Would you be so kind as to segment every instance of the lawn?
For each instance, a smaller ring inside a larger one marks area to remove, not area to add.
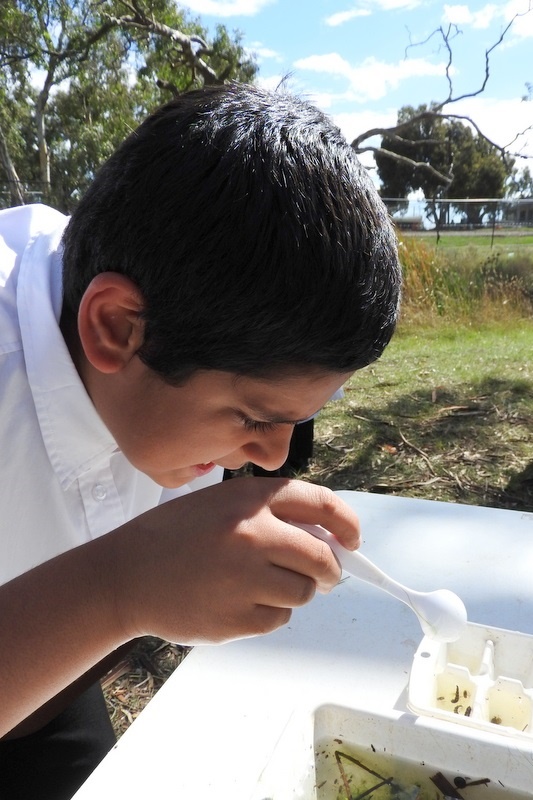
[[[437,244],[437,237],[435,231],[429,231],[425,233],[417,233],[401,232],[401,238],[410,237],[424,242],[429,245],[433,245],[441,249],[449,249],[471,247],[485,249],[499,249],[504,252],[519,251],[527,250],[533,254],[533,229],[529,228],[503,230],[496,228],[493,235],[491,228],[473,232],[459,232],[449,231],[441,232]]]
[[[326,407],[315,422],[315,459],[306,477],[335,489],[346,488],[533,511],[533,319],[521,319],[512,324],[469,327],[444,326],[399,332],[378,362],[353,376],[346,388],[345,398]]]

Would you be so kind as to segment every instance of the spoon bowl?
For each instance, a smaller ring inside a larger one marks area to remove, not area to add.
[[[467,624],[467,612],[461,599],[451,591],[444,589],[428,592],[415,591],[404,586],[391,578],[363,555],[357,551],[350,551],[343,547],[332,534],[320,526],[301,523],[290,522],[292,524],[305,530],[329,545],[344,571],[364,581],[380,588],[409,606],[417,616],[424,634],[438,641],[451,642],[459,639]]]
[[[405,601],[417,615],[424,634],[440,642],[452,642],[458,640],[467,626],[467,613],[463,602],[458,596],[449,590],[443,589],[427,592],[421,592],[405,589],[410,599]]]

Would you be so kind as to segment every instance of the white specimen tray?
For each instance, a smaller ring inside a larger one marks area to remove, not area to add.
[[[453,643],[439,643],[425,636],[415,654],[409,679],[408,706],[415,713],[510,736],[533,738],[533,636],[508,630],[470,623],[459,640]]]
[[[363,800],[453,800],[525,800],[532,797],[533,767],[531,749],[525,741],[511,743],[505,737],[444,724],[440,721],[405,714],[394,716],[334,705],[324,705],[311,712],[302,710],[291,718],[261,776],[250,800]]]

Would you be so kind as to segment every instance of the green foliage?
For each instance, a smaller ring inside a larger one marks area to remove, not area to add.
[[[448,196],[455,198],[502,198],[505,194],[507,181],[511,172],[512,164],[504,162],[496,148],[479,135],[474,136],[470,127],[456,125],[454,127],[452,143],[453,157],[453,179],[448,188]],[[462,212],[463,222],[472,225],[480,225],[490,207],[482,203],[477,204],[467,204]]]
[[[238,31],[230,34],[224,26],[218,26],[212,42],[199,20],[191,18],[171,0],[24,0],[5,0],[0,7],[0,131],[21,181],[37,194],[26,193],[26,201],[41,199],[64,211],[70,211],[98,168],[124,137],[151,111],[177,94],[206,82],[222,82],[229,79],[253,82],[257,69],[255,62],[246,55]],[[6,167],[0,161],[0,181]]]
[[[520,199],[533,198],[533,175],[527,166],[521,171],[514,169],[508,183],[507,192],[508,195]]]

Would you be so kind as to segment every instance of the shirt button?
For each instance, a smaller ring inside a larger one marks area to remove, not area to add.
[[[104,486],[100,484],[95,484],[92,490],[92,492],[94,499],[99,501],[104,500],[107,494],[106,490]]]

